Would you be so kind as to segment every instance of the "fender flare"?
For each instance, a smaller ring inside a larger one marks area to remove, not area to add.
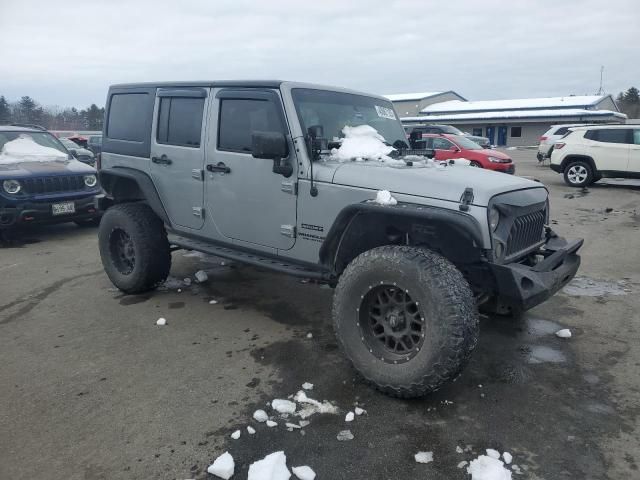
[[[113,203],[122,203],[114,195],[113,186],[119,177],[135,182],[143,196],[143,201],[149,205],[154,212],[167,226],[172,226],[165,208],[163,204],[151,177],[146,173],[139,170],[127,167],[113,167],[99,170],[100,183],[110,198],[113,199]]]

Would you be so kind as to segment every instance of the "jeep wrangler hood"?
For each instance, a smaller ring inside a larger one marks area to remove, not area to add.
[[[333,183],[343,185],[376,190],[388,190],[394,193],[419,196],[459,202],[462,194],[467,186],[474,190],[474,198],[473,205],[486,206],[494,195],[511,191],[532,188],[545,188],[541,183],[502,173],[462,165],[432,166],[395,167],[386,165],[379,162],[351,162],[341,164],[337,168],[333,177]]]

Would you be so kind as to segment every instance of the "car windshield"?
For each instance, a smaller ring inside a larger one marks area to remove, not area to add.
[[[46,132],[32,132],[10,131],[0,131],[0,152],[4,151],[7,143],[20,139],[29,140],[40,146],[55,149],[67,155],[68,153],[66,150],[54,136]],[[23,142],[19,142],[27,145],[30,143]]]
[[[437,126],[443,131],[441,132],[454,135],[463,135],[463,132],[456,128],[452,126],[448,125],[441,125]]]
[[[347,127],[355,127],[365,125],[372,127],[381,135],[389,145],[393,145],[397,142],[401,142],[406,146],[406,136],[403,128],[396,116],[391,103],[381,99],[360,95],[313,89],[293,89],[292,94],[298,116],[304,132],[311,126],[321,126],[323,130],[323,137],[330,141],[337,140],[345,136],[343,129]]]
[[[482,150],[482,147],[473,141],[461,135],[455,135],[454,141],[462,148],[468,150]]]
[[[59,138],[60,141],[66,148],[71,149],[75,149],[82,148],[80,147],[72,141],[65,138]]]

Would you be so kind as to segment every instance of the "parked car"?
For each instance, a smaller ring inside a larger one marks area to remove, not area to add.
[[[551,153],[555,143],[563,137],[569,132],[569,128],[586,125],[584,124],[564,124],[560,125],[552,125],[539,139],[539,143],[537,155],[538,162],[551,157]]]
[[[74,142],[64,137],[60,137],[59,139],[62,144],[66,147],[69,152],[74,157],[78,160],[91,166],[95,166],[95,158],[94,154],[90,150],[83,148]]]
[[[383,97],[337,88],[281,81],[210,81],[113,85],[108,92],[100,176],[106,194],[99,203],[107,209],[100,225],[98,240],[103,266],[112,283],[125,293],[136,294],[157,288],[168,276],[175,247],[198,251],[292,275],[311,278],[335,287],[332,321],[342,350],[365,379],[384,392],[399,397],[422,396],[456,377],[468,360],[478,338],[477,299],[487,309],[504,313],[529,309],[547,299],[570,281],[578,270],[581,240],[566,242],[549,228],[548,192],[542,183],[445,162],[434,169],[432,162],[416,160],[416,152],[407,148],[405,133],[391,103]],[[401,149],[395,159],[389,157],[394,145]]]
[[[434,160],[466,159],[470,161],[472,166],[511,174],[515,174],[515,167],[511,158],[505,153],[495,150],[490,150],[484,149],[474,142],[463,136],[447,134],[422,134],[422,148],[427,149],[433,149],[435,152]]]
[[[102,135],[90,135],[87,140],[87,148],[97,157],[98,155],[101,151],[102,139]]]
[[[431,125],[419,126],[407,126],[408,133],[415,132],[418,134],[447,134],[463,136],[476,143],[484,148],[491,148],[490,142],[488,138],[479,136],[472,135],[466,132],[464,132],[450,125],[443,125],[429,124]]]
[[[566,136],[556,143],[552,153],[550,165],[551,169],[564,175],[565,184],[576,187],[584,187],[605,177],[628,178],[640,178],[640,126],[635,127],[628,125],[611,125],[607,126],[590,126],[572,127]]]
[[[0,230],[24,224],[74,222],[80,225],[94,225],[99,221],[100,213],[94,203],[95,198],[100,192],[96,169],[77,160],[71,156],[65,146],[52,134],[42,129],[16,126],[0,126]]]

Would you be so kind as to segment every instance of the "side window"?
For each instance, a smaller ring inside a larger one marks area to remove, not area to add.
[[[157,143],[197,148],[200,147],[202,123],[204,104],[204,98],[162,97],[160,100],[157,130]]]
[[[220,99],[220,105],[218,139],[218,150],[224,150],[250,153],[252,149],[252,133],[258,131],[270,131],[285,132],[276,104],[268,100],[250,99]]]
[[[431,148],[438,150],[446,150],[450,149],[453,145],[452,143],[447,140],[443,138],[433,138],[433,147]]]
[[[522,136],[522,127],[517,127],[513,126],[515,127],[511,127],[511,137],[517,138]]]
[[[472,133],[473,136],[482,136],[482,128],[480,127],[478,128],[473,128]]]
[[[588,138],[595,141],[606,143],[611,143],[626,144],[630,143],[630,129],[596,129],[591,131],[590,129]]]
[[[554,132],[553,135],[559,135],[557,136],[565,135],[568,131],[568,127],[561,127]]]
[[[640,129],[634,129],[633,132],[633,143],[636,145],[640,145]]]
[[[144,93],[126,93],[112,95],[109,108],[109,116],[107,126],[107,136],[112,139],[136,142],[145,142],[146,128],[147,121],[146,114],[148,98],[148,94]]]

